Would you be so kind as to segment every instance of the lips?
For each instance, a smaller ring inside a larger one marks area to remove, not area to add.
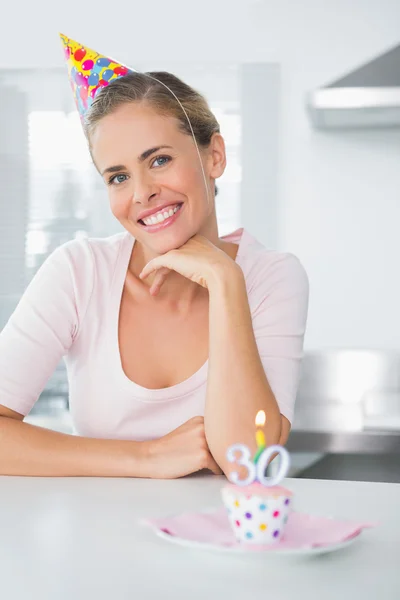
[[[155,223],[149,223],[146,217],[147,224],[141,221],[138,221],[139,226],[143,228],[148,234],[154,234],[173,225],[179,217],[181,213],[184,208],[184,203],[179,203],[181,204],[175,205],[175,211],[169,210],[169,212],[174,214],[159,221],[154,216],[148,218],[150,219],[154,218]]]
[[[181,203],[176,202],[174,203],[165,203],[154,208],[143,211],[137,216],[137,220],[139,221],[143,221],[143,219],[147,218],[165,209],[174,208],[178,205],[183,204]]]

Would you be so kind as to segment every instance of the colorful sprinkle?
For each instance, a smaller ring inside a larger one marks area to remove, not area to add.
[[[261,531],[265,531],[267,529],[267,525],[265,524],[260,524],[259,528],[260,528]]]
[[[283,503],[286,505],[288,505],[290,502],[289,498],[286,498],[285,502]]]
[[[275,530],[273,534],[273,537],[276,538],[279,536],[279,530]]]
[[[240,521],[236,520],[235,523],[237,527],[240,527]]]
[[[246,532],[246,538],[250,539],[253,538],[253,534],[250,532]]]
[[[280,513],[277,509],[275,512],[274,510],[273,517],[275,518],[279,517]]]
[[[240,505],[239,501],[237,500],[235,500],[234,505],[235,507],[239,507]]]
[[[259,507],[259,509],[263,511],[267,509],[267,508],[266,504],[260,504]]]
[[[251,519],[252,518],[252,514],[248,512],[246,514],[245,512],[245,516],[247,519]]]

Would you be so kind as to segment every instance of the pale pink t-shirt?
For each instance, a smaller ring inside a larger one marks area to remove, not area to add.
[[[171,387],[160,389],[147,389],[130,380],[122,369],[118,343],[118,320],[121,297],[134,240],[128,232],[122,232],[108,238],[73,240],[55,250],[38,271],[0,335],[0,404],[24,415],[28,414],[60,360],[64,355],[68,374],[71,415],[76,434],[89,437],[145,440],[163,436],[194,416],[204,414],[208,361],[188,379]],[[291,422],[298,383],[308,305],[308,280],[303,268],[295,256],[267,250],[245,230],[239,229],[223,239],[240,244],[236,260],[244,273],[256,340],[265,371],[282,413]]]

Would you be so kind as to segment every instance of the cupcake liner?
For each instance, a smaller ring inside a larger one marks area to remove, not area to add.
[[[235,536],[238,541],[249,544],[269,544],[278,542],[283,539],[285,527],[292,507],[292,495],[290,491],[283,488],[271,489],[270,493],[260,490],[255,492],[253,486],[249,489],[229,485],[221,489],[223,502],[228,514],[228,519]]]

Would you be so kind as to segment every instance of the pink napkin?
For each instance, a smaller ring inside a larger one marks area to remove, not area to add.
[[[278,543],[265,546],[246,545],[246,549],[253,550],[268,550],[308,548],[331,545],[346,541],[357,535],[365,528],[373,527],[377,524],[358,521],[347,521],[309,515],[297,512],[291,512],[285,530],[283,539]],[[152,519],[148,519],[144,522],[149,525],[155,530],[160,530],[173,536],[192,541],[220,546],[233,547],[244,547],[241,543],[236,541],[228,520],[225,508],[223,507],[210,512],[186,513],[171,517]]]

